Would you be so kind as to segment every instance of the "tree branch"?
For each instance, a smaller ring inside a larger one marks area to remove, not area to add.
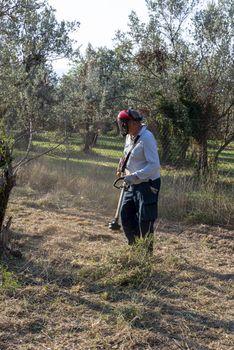
[[[218,158],[220,154],[228,145],[229,144],[233,141],[234,141],[234,134],[231,134],[226,140],[224,143],[224,144],[221,145],[215,154],[213,162],[215,163],[213,164],[216,164],[218,160]]]
[[[46,151],[43,152],[37,155],[36,155],[33,157],[26,159],[16,166],[14,168],[14,175],[16,174],[19,169],[19,168],[23,166],[29,162],[38,158],[51,152],[63,144],[64,144],[64,140],[55,146]]]

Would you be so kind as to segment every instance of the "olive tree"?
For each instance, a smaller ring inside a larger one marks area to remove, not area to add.
[[[149,16],[149,23],[141,23],[134,11],[130,17],[130,31],[118,37],[119,41],[131,44],[132,62],[136,65],[132,72],[132,78],[135,84],[132,92],[136,98],[142,99],[141,107],[145,107],[152,120],[156,121],[162,145],[170,145],[171,136],[179,135],[178,142],[182,137],[187,145],[190,137],[196,142],[198,151],[197,168],[201,174],[208,171],[208,154],[207,149],[208,139],[219,138],[220,142],[219,153],[233,138],[233,92],[232,81],[233,77],[232,58],[232,41],[233,34],[232,3],[228,0],[224,0],[217,3],[209,2],[204,3],[198,0],[181,1],[167,0],[146,0]]]
[[[129,82],[127,78],[125,61],[124,63],[121,55],[122,49],[118,48],[114,49],[101,48],[95,49],[89,44],[84,55],[79,55],[74,61],[73,66],[69,72],[62,77],[59,87],[60,94],[65,97],[59,109],[58,113],[63,121],[65,117],[72,130],[83,132],[84,136],[84,150],[88,152],[97,136],[97,128],[101,129],[105,122],[113,122],[118,111],[127,105]]]
[[[40,126],[44,127],[48,110],[53,94],[53,84],[51,76],[51,59],[72,54],[72,42],[69,37],[69,33],[76,27],[78,23],[57,22],[54,11],[45,1],[19,0],[2,0],[0,6],[0,105],[0,119],[1,123],[0,134],[0,230],[1,234],[0,245],[1,250],[6,246],[5,232],[8,225],[4,225],[5,215],[11,191],[15,184],[17,172],[28,161],[33,132]],[[24,156],[20,159],[14,159],[13,152],[16,145],[23,135],[28,135],[28,145]]]

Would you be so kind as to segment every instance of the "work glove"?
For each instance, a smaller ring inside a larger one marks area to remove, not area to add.
[[[130,185],[136,184],[139,179],[136,175],[131,174],[124,177],[124,181],[127,185],[131,186]]]

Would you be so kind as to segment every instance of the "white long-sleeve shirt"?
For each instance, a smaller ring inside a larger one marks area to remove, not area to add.
[[[128,160],[126,168],[126,174],[136,175],[140,180],[136,183],[144,182],[150,180],[154,180],[160,177],[160,162],[158,152],[157,143],[154,136],[146,127],[147,126],[142,126],[139,133],[140,137],[137,142],[132,151]],[[126,137],[124,150],[125,158],[134,143],[129,134]]]

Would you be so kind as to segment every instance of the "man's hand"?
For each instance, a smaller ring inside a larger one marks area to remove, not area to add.
[[[124,181],[127,185],[131,185],[136,184],[138,179],[140,179],[135,175],[130,175],[132,174],[125,176]]]
[[[116,173],[116,176],[119,177],[121,176],[121,170],[124,160],[123,158],[120,158],[118,166]]]

